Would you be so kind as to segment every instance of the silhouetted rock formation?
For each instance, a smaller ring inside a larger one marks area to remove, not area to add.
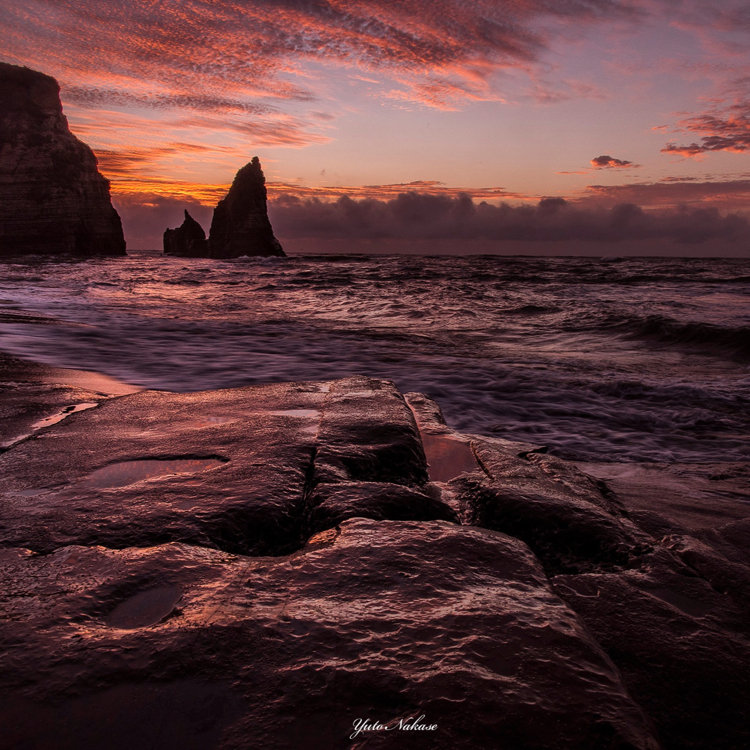
[[[230,258],[244,256],[281,256],[285,255],[279,242],[274,235],[267,213],[267,195],[264,177],[258,157],[254,157],[252,161],[239,170],[226,197],[218,203],[213,216],[208,243],[208,255],[214,258]]]
[[[0,256],[26,254],[125,255],[125,244],[120,219],[110,201],[109,182],[98,172],[96,159],[91,149],[72,134],[62,111],[57,82],[51,77],[29,69],[0,63],[0,146]]]
[[[198,222],[185,210],[185,217],[182,225],[175,229],[166,229],[163,238],[164,255],[186,257],[205,257],[207,253],[207,243],[204,230]]]

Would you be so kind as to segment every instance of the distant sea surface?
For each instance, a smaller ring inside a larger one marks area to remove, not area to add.
[[[553,454],[576,460],[709,462],[747,460],[750,455],[750,259],[627,259],[480,257],[309,257],[223,261],[173,259],[144,253],[121,259],[70,262],[35,260],[0,264],[0,349],[47,364],[93,370],[148,388],[188,391],[292,380],[319,380],[359,374],[392,379],[402,391],[422,391],[439,402],[450,425],[464,431],[547,445]]]

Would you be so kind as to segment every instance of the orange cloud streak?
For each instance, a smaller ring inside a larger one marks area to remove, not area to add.
[[[501,187],[475,188],[450,187],[436,181],[415,181],[407,183],[361,186],[333,186],[315,187],[272,181],[267,183],[269,201],[278,202],[290,198],[306,199],[311,198],[323,201],[335,201],[344,196],[356,200],[389,200],[406,193],[417,193],[423,195],[455,197],[466,194],[475,201],[490,201],[537,202],[541,196],[510,192]],[[127,198],[131,204],[139,199],[146,204],[156,198],[181,199],[213,207],[228,191],[230,184],[205,184],[154,178],[137,178],[106,171],[102,165],[102,170],[112,181],[113,196]]]
[[[648,208],[671,209],[687,206],[696,208],[705,207],[714,207],[723,211],[746,211],[750,201],[750,180],[742,179],[709,181],[696,179],[668,178],[654,183],[635,183],[613,186],[591,185],[586,188],[587,193],[582,202],[592,201],[607,206],[625,203],[634,203]]]

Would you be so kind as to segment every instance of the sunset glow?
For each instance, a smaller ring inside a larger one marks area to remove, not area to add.
[[[286,200],[392,200],[403,192],[445,196],[467,195],[476,203],[525,205],[552,195],[589,208],[630,201],[647,210],[703,206],[745,214],[750,193],[750,81],[747,51],[750,23],[746,3],[732,0],[716,6],[707,0],[576,0],[564,3],[437,0],[431,3],[343,0],[250,2],[191,0],[169,3],[75,0],[34,0],[24,5],[0,1],[4,60],[46,72],[59,80],[64,109],[74,133],[93,147],[122,215],[129,247],[157,247],[162,229],[178,220],[184,207],[211,208],[224,193],[238,168],[258,153],[268,179],[271,208]]]

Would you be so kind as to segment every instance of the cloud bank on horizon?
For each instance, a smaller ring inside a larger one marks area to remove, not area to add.
[[[294,233],[313,207],[327,215],[327,232],[349,237],[352,215],[373,210],[389,226],[414,232],[395,219],[404,203],[420,194],[428,202],[469,200],[486,227],[477,236],[496,238],[510,212],[519,220],[541,210],[546,195],[568,199],[556,220],[544,219],[546,230],[570,238],[561,215],[608,242],[597,212],[614,212],[613,201],[644,207],[644,215],[629,214],[628,227],[645,227],[660,212],[662,228],[669,225],[667,212],[703,218],[710,236],[734,237],[747,207],[750,161],[750,13],[746,1],[728,0],[717,9],[709,0],[469,0],[262,0],[178,0],[168,3],[134,3],[127,0],[32,0],[23,4],[0,0],[4,60],[53,74],[61,83],[64,106],[74,132],[94,148],[122,211],[131,246],[153,245],[183,205],[213,205],[240,165],[260,153],[280,220]],[[593,173],[608,185],[589,185]],[[716,228],[728,220],[735,234]]]

